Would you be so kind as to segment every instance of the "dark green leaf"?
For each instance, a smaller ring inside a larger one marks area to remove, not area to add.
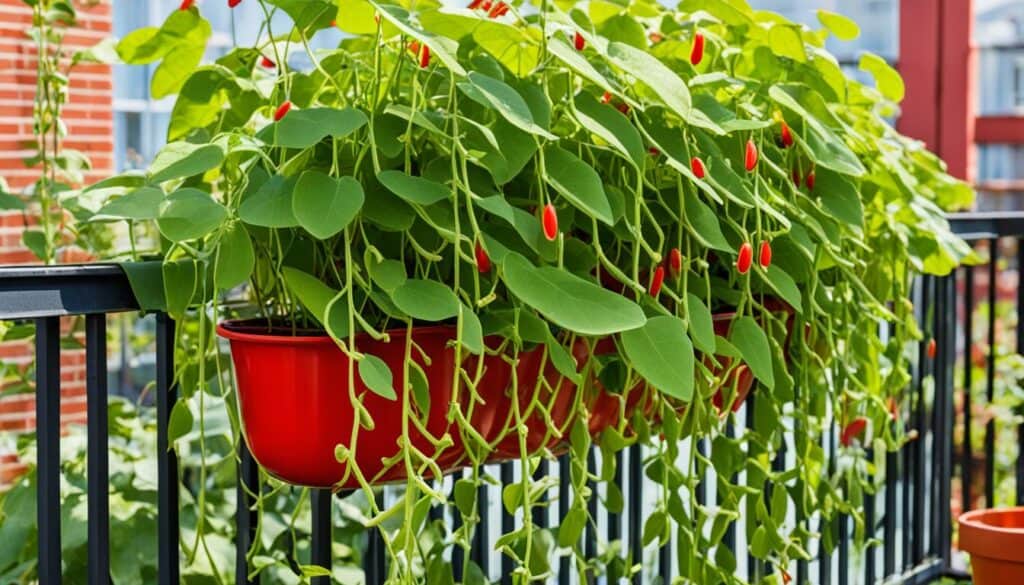
[[[610,204],[604,189],[602,177],[589,165],[570,152],[558,146],[550,145],[544,149],[546,174],[545,179],[554,189],[576,207],[588,215],[595,218],[608,225],[614,225],[614,220]]]
[[[227,210],[208,193],[192,188],[185,188],[170,194],[161,205],[157,222],[161,233],[171,241],[178,242],[201,238],[217,229],[227,217]]]
[[[660,316],[648,319],[642,327],[622,332],[621,337],[623,348],[636,371],[661,392],[684,401],[689,401],[693,395],[694,377],[694,357],[692,344],[686,334],[685,323],[676,317]]]
[[[774,376],[770,346],[766,335],[751,316],[743,316],[733,321],[730,331],[729,340],[739,351],[743,358],[759,381],[768,389],[772,389],[774,385]]]
[[[357,215],[364,202],[364,195],[361,184],[351,177],[335,178],[319,171],[310,170],[303,173],[296,183],[292,198],[292,208],[294,216],[300,225],[317,239],[327,239],[345,229]]]
[[[453,291],[445,285],[436,281],[413,279],[408,279],[394,290],[391,297],[397,307],[405,313],[416,319],[431,322],[441,321],[457,316],[459,309],[459,302]]]
[[[393,387],[393,376],[391,371],[383,360],[371,354],[365,354],[362,359],[358,362],[358,371],[360,378],[366,387],[378,395],[389,400],[397,400],[397,395]]]

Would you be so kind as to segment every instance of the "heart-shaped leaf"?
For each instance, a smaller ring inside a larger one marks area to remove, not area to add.
[[[292,198],[292,211],[299,224],[317,239],[327,239],[340,232],[351,223],[363,205],[364,195],[361,184],[351,177],[335,178],[319,171],[305,171],[296,183]]]
[[[774,389],[774,376],[770,346],[766,334],[752,317],[744,316],[733,321],[729,335],[729,341],[739,352],[757,379],[768,389]]]
[[[186,188],[177,191],[169,195],[160,206],[159,217],[157,221],[160,232],[172,242],[181,242],[200,238],[212,232],[221,225],[228,215],[227,210],[208,193],[192,188]]]
[[[595,218],[608,225],[614,225],[614,219],[609,201],[600,175],[589,165],[570,152],[558,146],[552,145],[544,149],[546,174],[545,179],[556,191],[567,199],[576,207],[588,215]]]
[[[391,297],[397,307],[403,312],[416,319],[431,322],[441,321],[457,316],[459,309],[459,302],[453,291],[442,283],[435,281],[416,279],[408,279],[394,290]]]
[[[380,172],[377,177],[381,184],[394,194],[411,203],[424,206],[433,204],[451,197],[452,193],[451,189],[439,183],[423,177],[409,175],[400,171],[391,170]]]
[[[397,400],[397,395],[393,386],[393,374],[384,361],[373,355],[366,353],[358,363],[358,371],[360,378],[365,386],[376,394],[388,400]]]
[[[692,398],[694,383],[694,360],[693,347],[686,333],[686,327],[683,321],[675,317],[665,316],[659,316],[648,319],[642,327],[622,332],[621,337],[623,348],[636,371],[661,392],[678,399],[688,401]]]

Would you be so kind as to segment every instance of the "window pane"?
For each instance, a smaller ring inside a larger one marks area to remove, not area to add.
[[[844,63],[856,63],[861,51],[871,51],[893,63],[898,57],[899,43],[899,0],[749,0],[753,8],[775,11],[790,19],[817,29],[823,28],[817,18],[817,10],[822,9],[839,13],[852,19],[860,26],[861,36],[852,41],[842,41],[830,36],[826,47]]]
[[[1024,146],[1003,144],[978,145],[978,158],[977,181],[983,188],[979,190],[978,209],[982,211],[1016,209],[1024,209]]]
[[[1024,114],[1024,4],[1019,0],[975,0],[975,37],[979,45],[978,64],[978,112],[983,115]]]

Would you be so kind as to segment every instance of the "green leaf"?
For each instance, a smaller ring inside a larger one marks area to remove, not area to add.
[[[166,310],[169,315],[176,320],[184,319],[187,309],[190,305],[198,289],[199,282],[197,277],[198,273],[196,262],[192,260],[182,260],[178,261],[164,262],[161,267],[164,296],[166,300]]]
[[[163,147],[155,157],[149,169],[151,181],[158,183],[181,178],[189,177],[200,174],[217,167],[223,162],[225,154],[223,148],[216,144],[196,144],[180,141],[170,143]]]
[[[403,172],[395,170],[389,170],[378,173],[377,178],[389,191],[411,203],[423,206],[427,206],[452,197],[452,190],[444,185],[423,177],[409,175]]]
[[[388,400],[397,400],[397,395],[393,386],[393,376],[391,371],[383,360],[371,354],[365,354],[362,359],[358,362],[358,371],[360,378],[365,386],[376,394]]]
[[[335,4],[333,0],[267,0],[268,3],[279,7],[288,14],[297,28],[307,31],[328,28],[336,15]]]
[[[845,177],[828,169],[823,168],[816,171],[816,184],[814,193],[819,196],[824,207],[834,218],[849,225],[863,228],[864,224],[864,214],[863,205],[857,187]]]
[[[547,45],[549,52],[555,56],[581,76],[594,83],[602,90],[615,93],[617,91],[611,84],[581,53],[576,51],[566,43],[560,37],[551,37]]]
[[[160,232],[171,241],[179,242],[202,238],[217,229],[227,217],[228,211],[218,202],[213,200],[210,194],[193,188],[186,188],[171,193],[160,206],[160,212],[157,222]]]
[[[733,321],[729,335],[729,340],[739,351],[745,361],[757,379],[769,390],[774,388],[774,374],[772,364],[771,352],[767,337],[764,332],[753,318],[749,316],[743,316]]]
[[[751,538],[750,549],[751,554],[755,557],[763,559],[766,558],[769,552],[769,544],[767,536],[767,529],[762,525],[756,528]]]
[[[173,449],[175,441],[186,435],[192,430],[194,423],[194,418],[186,400],[177,400],[174,405],[169,420],[167,428],[169,449]]]
[[[859,69],[869,73],[874,77],[877,88],[883,96],[895,102],[901,102],[905,95],[905,84],[899,72],[880,57],[870,52],[863,52],[859,64]]]
[[[661,392],[678,399],[688,401],[692,398],[694,383],[694,360],[693,347],[687,335],[684,322],[676,317],[659,316],[648,319],[642,327],[622,332],[621,337],[623,348],[636,371]]]
[[[367,270],[372,281],[386,291],[391,292],[406,281],[407,276],[404,264],[396,260],[388,259],[378,262],[370,254],[366,261]]]
[[[604,190],[602,177],[592,167],[567,150],[555,145],[549,145],[544,149],[546,174],[545,179],[554,189],[576,207],[588,215],[595,218],[608,225],[614,225],[614,219],[608,197]]]
[[[335,21],[338,27],[345,32],[356,35],[371,35],[376,33],[377,29],[375,18],[376,11],[372,5],[365,0],[336,0],[337,6]]]
[[[481,322],[476,314],[468,307],[464,304],[461,305],[460,338],[462,345],[472,353],[478,355],[482,355],[485,349]]]
[[[347,304],[343,303],[344,307],[338,307],[339,310],[332,310],[332,302],[341,298],[344,302],[344,296],[325,284],[319,279],[305,272],[291,267],[286,266],[281,269],[285,284],[309,313],[320,322],[335,339],[342,339],[348,335]]]
[[[163,277],[162,261],[154,260],[155,261],[132,262],[124,262],[121,266],[127,277],[133,293],[142,311],[167,311],[167,302],[165,296]]]
[[[684,195],[686,220],[692,228],[691,233],[705,246],[714,249],[727,252],[732,250],[721,230],[717,215],[702,201],[694,194],[688,191]]]
[[[565,347],[559,343],[551,333],[545,328],[547,334],[546,345],[548,352],[549,359],[559,373],[560,374],[574,383],[579,384],[581,377],[577,370],[577,364],[573,357]]]
[[[466,72],[458,61],[459,44],[455,40],[441,36],[431,34],[412,25],[409,12],[405,8],[391,4],[382,4],[373,0],[369,0],[383,19],[392,24],[408,36],[429,47],[432,56],[436,56],[452,73],[458,76],[465,76]]]
[[[153,72],[150,91],[152,99],[160,99],[177,93],[200,64],[205,52],[205,43],[200,44],[181,44],[168,53],[157,68]],[[209,23],[203,19],[202,24],[209,31],[210,27]]]
[[[665,105],[683,120],[689,120],[691,112],[691,98],[688,87],[679,76],[654,56],[645,51],[623,43],[611,42],[608,47],[608,56],[612,62],[636,80],[653,90]]]
[[[817,17],[820,23],[839,39],[845,41],[850,41],[856,39],[860,34],[860,28],[854,20],[839,14],[825,10],[819,9],[817,12]]]
[[[526,27],[515,26],[496,21],[481,21],[477,19],[473,19],[474,28],[472,34],[474,41],[518,77],[525,77],[535,70],[538,65],[540,53],[539,43]]]
[[[590,93],[582,92],[575,97],[576,118],[582,126],[609,144],[637,167],[642,167],[645,154],[642,140],[639,133],[626,117],[609,105],[599,103]]]
[[[769,38],[770,46],[774,54],[781,57],[785,57],[800,62],[807,62],[807,56],[799,26],[776,24],[769,30]]]
[[[287,179],[280,175],[274,175],[259,187],[255,193],[243,199],[239,209],[239,217],[247,224],[261,227],[280,228],[294,227],[300,225],[294,215],[292,202],[293,192],[296,181]]]
[[[307,109],[295,109],[279,121],[266,127],[258,134],[259,138],[275,146],[300,149],[309,148],[329,136],[338,139],[344,138],[368,123],[366,115],[361,111],[352,108],[340,109],[320,107]]]
[[[249,234],[242,223],[236,222],[222,233],[217,249],[214,271],[214,282],[217,289],[226,290],[232,288],[247,281],[255,266],[255,254]]]
[[[511,252],[505,258],[502,277],[512,294],[541,313],[551,322],[561,327],[583,335],[606,335],[637,328],[643,325],[646,319],[640,307],[622,296],[554,267],[536,267],[520,255]]]
[[[784,300],[798,312],[802,312],[802,296],[799,288],[791,276],[780,267],[772,263],[766,271],[766,279],[770,287]]]
[[[554,140],[558,138],[542,128],[534,121],[532,113],[524,98],[512,87],[502,81],[472,70],[468,75],[468,82],[461,82],[457,85],[461,91],[473,100],[501,115],[508,122],[526,132]]]
[[[154,187],[142,187],[119,197],[111,200],[96,213],[93,219],[100,219],[111,218],[137,220],[150,220],[158,218],[160,205],[166,197],[161,189]]]
[[[687,294],[688,329],[691,337],[697,349],[707,354],[714,354],[716,350],[715,335],[712,315],[710,311],[701,299],[691,293]]]
[[[586,526],[588,517],[586,510],[578,507],[572,507],[562,520],[559,526],[557,542],[560,547],[567,548],[576,545],[579,541]]]
[[[315,237],[322,240],[332,237],[347,227],[356,216],[363,205],[364,197],[362,186],[352,177],[334,178],[322,172],[310,170],[303,173],[296,183],[292,198],[292,208],[294,216],[300,225]]]
[[[819,118],[801,104],[815,102],[823,104],[821,96],[806,86],[795,84],[777,84],[769,88],[769,96],[782,106],[792,111],[805,121],[805,131],[803,140],[798,139],[801,146],[817,165],[845,174],[857,177],[864,175],[867,171],[860,160],[847,146],[844,141],[823,123]]]
[[[402,311],[412,317],[423,321],[434,322],[442,321],[457,316],[459,309],[459,302],[453,291],[445,285],[437,281],[414,279],[408,279],[394,290],[391,297],[397,307]]]

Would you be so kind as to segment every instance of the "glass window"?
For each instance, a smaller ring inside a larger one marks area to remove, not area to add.
[[[817,10],[823,9],[839,13],[852,19],[858,23],[861,29],[861,36],[852,41],[841,41],[832,37],[827,42],[827,48],[838,57],[844,65],[852,65],[855,69],[861,51],[871,51],[894,63],[898,57],[899,41],[899,0],[750,0],[750,4],[755,8],[777,12],[790,19],[817,29],[822,27],[817,18]]]
[[[1024,3],[1019,0],[975,0],[975,38],[978,44],[978,113],[982,115],[1011,115],[1024,113]]]
[[[978,145],[977,151],[978,155],[977,182],[979,186],[978,195],[978,211],[1013,210],[1024,208],[1024,145],[996,144]]]

